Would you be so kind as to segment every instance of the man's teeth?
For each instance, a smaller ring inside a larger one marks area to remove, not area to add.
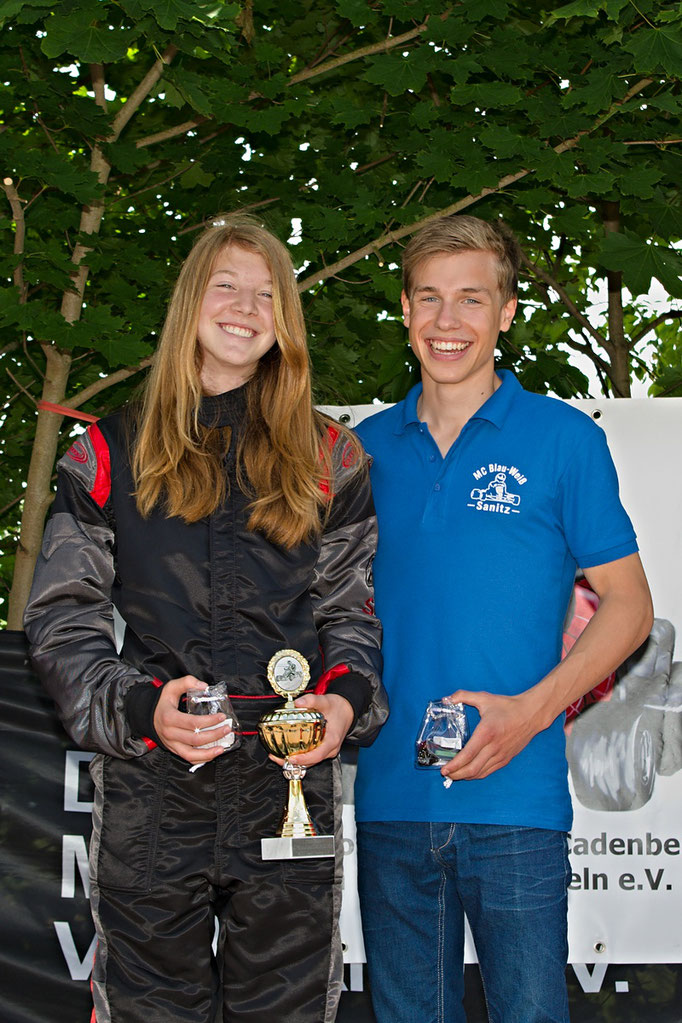
[[[250,338],[255,336],[255,331],[235,325],[229,324],[220,324],[222,330],[228,333],[236,335],[245,338]]]
[[[457,352],[465,350],[469,346],[470,342],[440,341],[434,341],[436,340],[430,342],[432,348],[438,352]]]

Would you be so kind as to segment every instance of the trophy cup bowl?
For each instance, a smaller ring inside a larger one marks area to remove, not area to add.
[[[286,758],[295,754],[308,752],[320,744],[324,736],[326,721],[323,715],[318,711],[311,709],[286,706],[263,715],[258,723],[258,729],[261,740],[269,751],[276,756]]]
[[[273,689],[288,700],[284,706],[263,715],[258,724],[258,732],[263,745],[271,754],[285,759],[282,772],[289,783],[288,802],[276,837],[261,840],[263,859],[281,859],[334,855],[334,836],[320,836],[307,809],[301,783],[306,773],[305,766],[290,763],[288,758],[295,754],[308,752],[318,746],[323,740],[326,724],[324,716],[316,709],[296,707],[293,700],[305,688],[310,676],[308,663],[302,655],[292,650],[282,650],[273,656],[268,667],[268,678]]]

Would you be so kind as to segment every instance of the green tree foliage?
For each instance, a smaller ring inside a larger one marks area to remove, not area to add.
[[[509,0],[463,0],[444,8],[442,0],[243,0],[64,0],[56,7],[41,0],[0,0],[1,175],[6,201],[3,213],[0,367],[4,386],[0,504],[4,533],[3,576],[8,586],[22,497],[26,497],[9,623],[17,628],[51,493],[55,457],[68,443],[73,424],[36,403],[51,402],[99,415],[126,401],[151,357],[171,283],[199,225],[220,211],[242,209],[257,213],[284,240],[291,239],[306,307],[319,400],[330,403],[397,399],[414,380],[414,367],[398,317],[400,284],[396,269],[402,244],[429,216],[467,210],[487,218],[505,216],[524,243],[523,307],[500,353],[528,387],[565,396],[587,394],[590,386],[573,353],[590,361],[606,395],[628,395],[632,377],[649,375],[655,393],[682,394],[682,372],[677,331],[681,306],[680,203],[682,12],[679,3],[580,0],[555,8]],[[646,296],[653,280],[669,297],[653,312]]]

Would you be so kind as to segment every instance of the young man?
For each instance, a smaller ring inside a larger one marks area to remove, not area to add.
[[[564,1023],[569,1019],[565,981],[567,862],[566,837],[571,821],[563,729],[563,708],[597,684],[646,639],[652,622],[651,602],[630,521],[620,503],[616,475],[602,430],[583,413],[557,400],[525,392],[510,373],[495,370],[494,354],[499,332],[510,328],[517,304],[518,244],[502,226],[459,215],[428,225],[404,250],[402,307],[410,342],[420,363],[422,380],[400,404],[364,421],[357,430],[373,460],[371,476],[381,535],[374,567],[377,611],[384,624],[384,677],[392,713],[374,747],[361,750],[356,787],[360,894],[373,1000],[378,1023],[462,1022],[464,912],[472,927],[492,1023]],[[472,737],[443,771],[415,769],[415,738],[428,700],[447,696],[466,705]],[[600,597],[599,609],[567,658],[560,663],[562,628],[577,566]]]

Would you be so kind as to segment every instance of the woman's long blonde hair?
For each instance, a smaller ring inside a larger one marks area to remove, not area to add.
[[[303,313],[288,249],[254,219],[240,215],[221,218],[203,231],[180,270],[145,391],[132,457],[137,507],[145,517],[161,502],[165,513],[191,523],[215,512],[226,498],[225,455],[230,445],[230,428],[219,429],[201,426],[198,416],[202,395],[200,376],[201,363],[197,335],[200,307],[218,256],[227,246],[238,246],[260,254],[270,268],[273,284],[273,315],[276,343],[261,360],[246,386],[247,420],[236,452],[238,485],[251,499],[248,529],[261,531],[271,540],[288,548],[319,534],[329,501],[324,483],[331,475],[329,448],[323,441],[328,421],[312,408],[309,358]]]

